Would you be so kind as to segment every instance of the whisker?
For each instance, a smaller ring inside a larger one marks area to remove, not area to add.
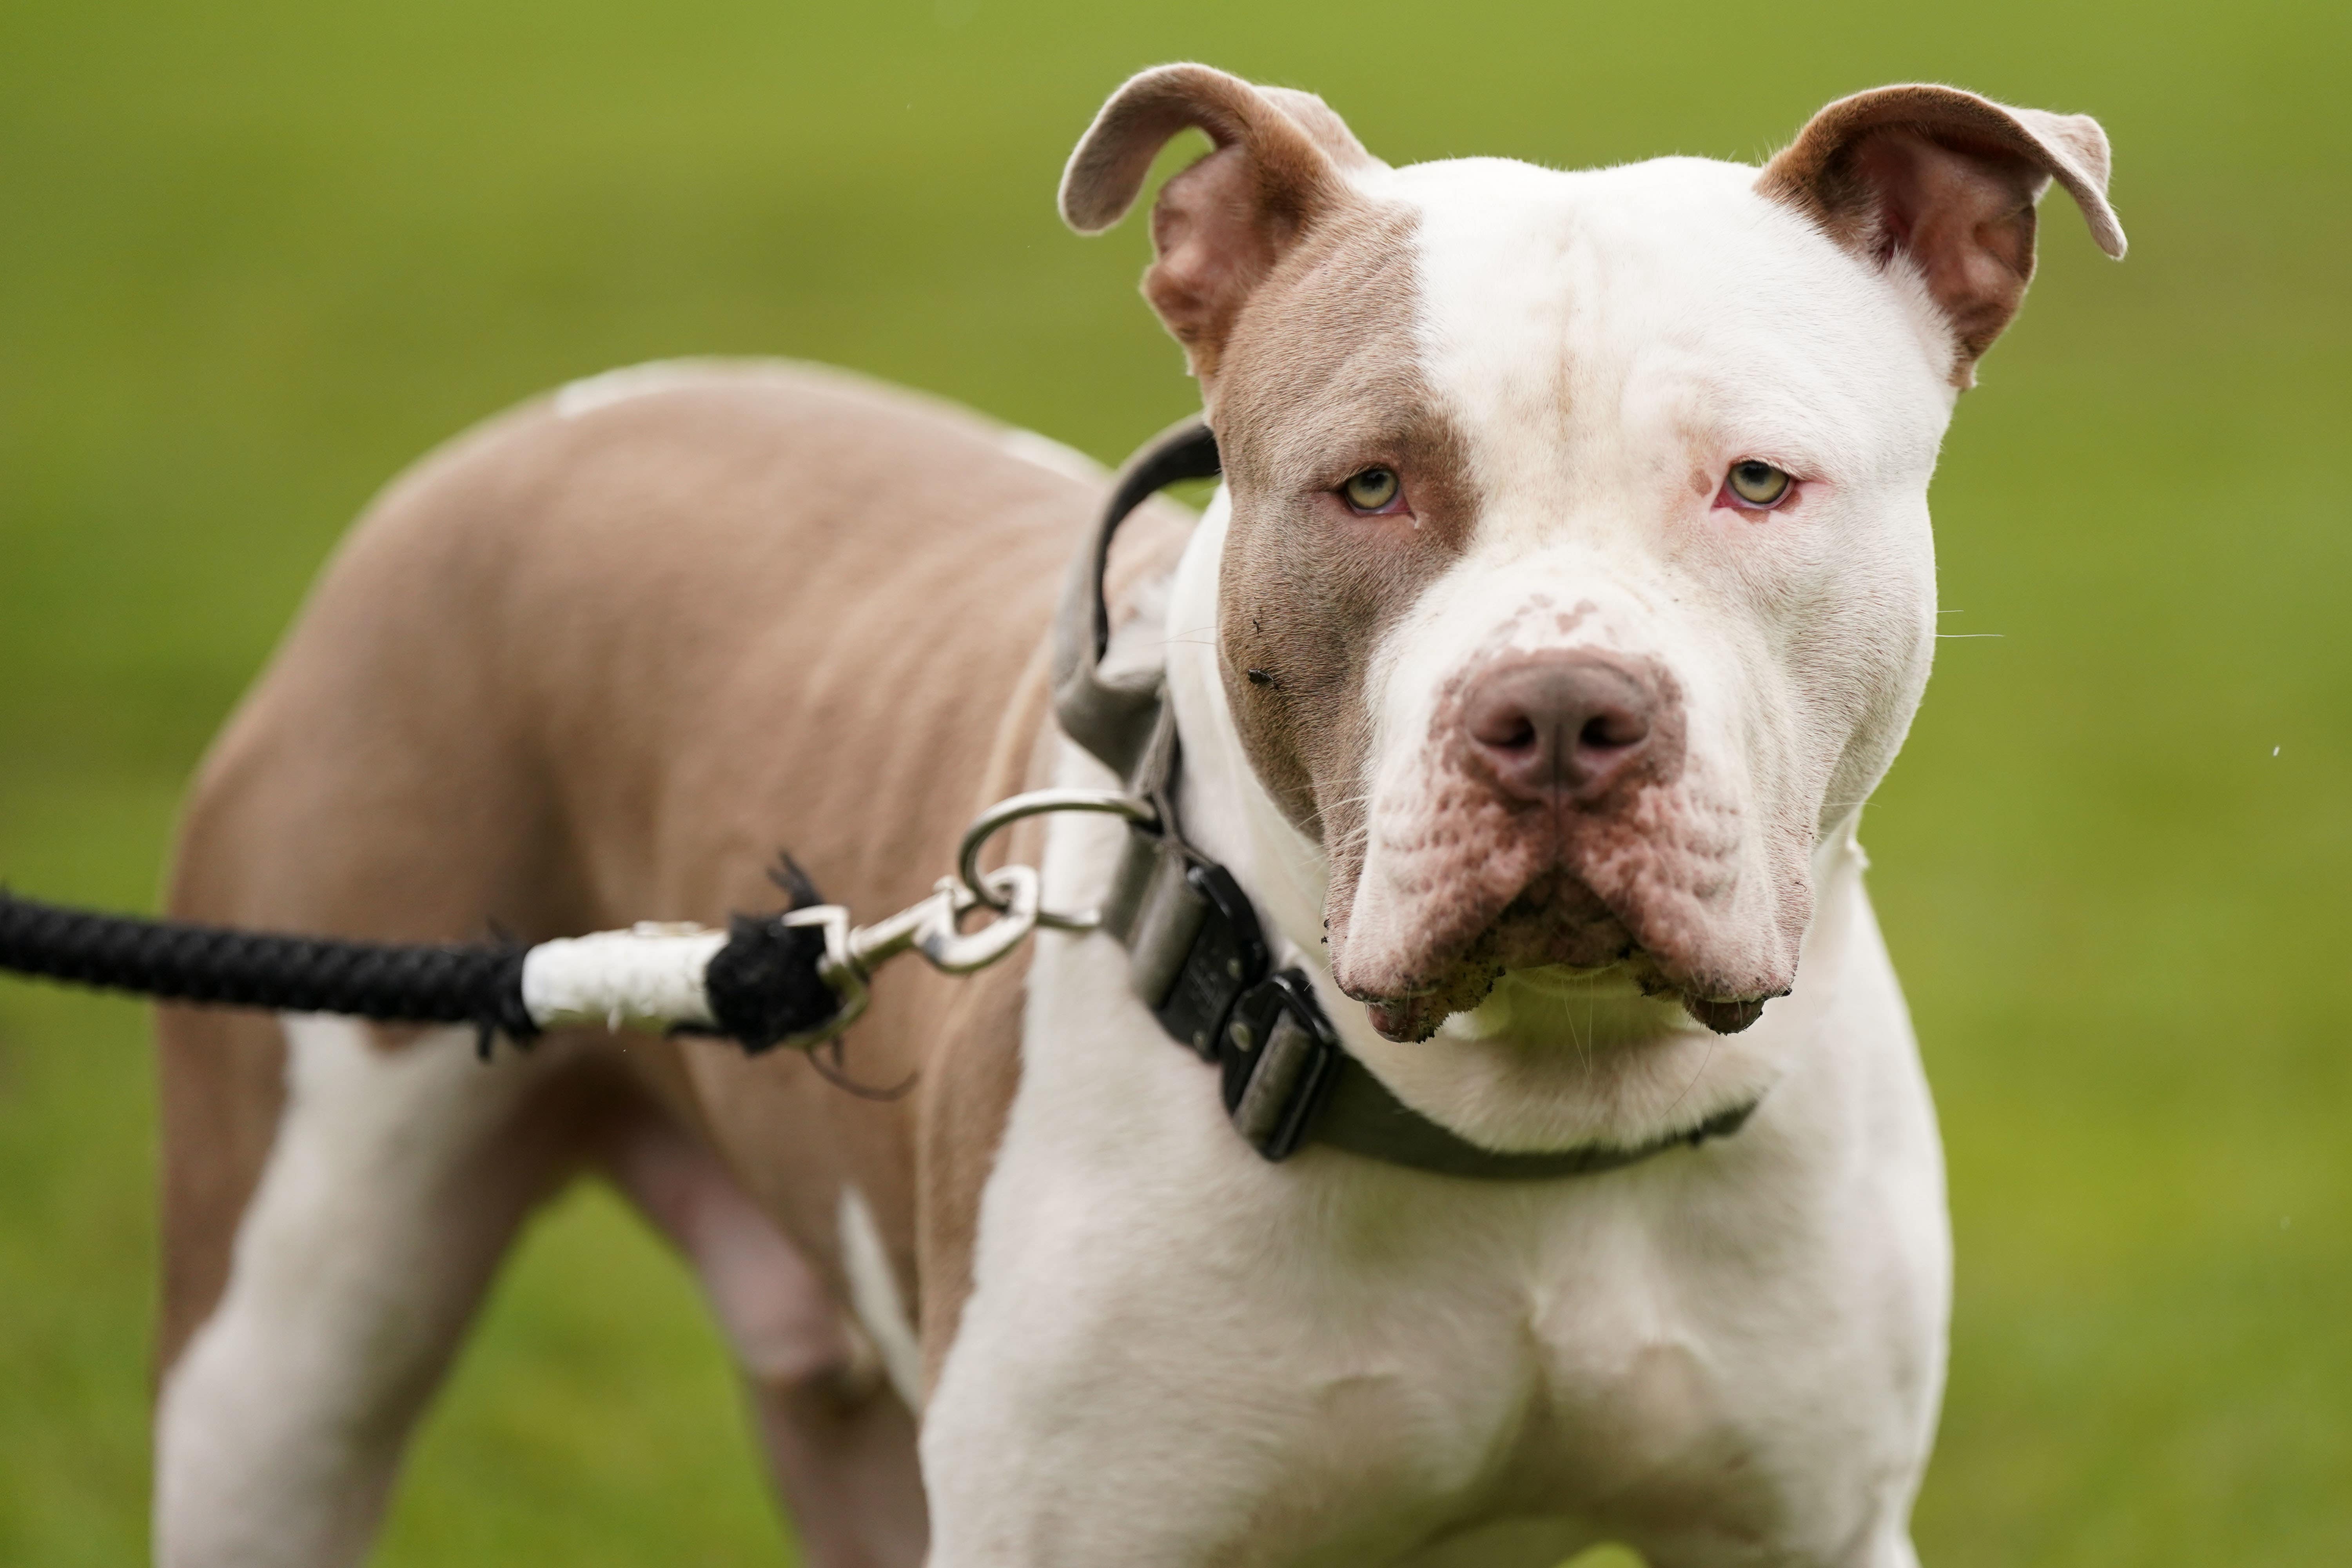
[[[1684,1089],[1666,1109],[1665,1115],[1671,1116],[1696,1086],[1710,1065],[1718,1043],[1717,1038],[1711,1037],[1706,1057]]]

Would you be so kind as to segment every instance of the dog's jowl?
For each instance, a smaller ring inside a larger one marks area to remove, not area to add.
[[[583,1171],[614,1180],[693,1263],[740,1363],[777,1481],[815,1563],[982,1568],[1404,1563],[1549,1568],[1593,1541],[1625,1541],[1656,1568],[1772,1563],[1902,1568],[1942,1381],[1950,1263],[1937,1131],[1906,1015],[1864,894],[1854,825],[1920,701],[1935,642],[1928,483],[1945,426],[2032,276],[2038,200],[2054,181],[2119,257],[2099,127],[1937,87],[1892,87],[1832,103],[1762,168],[1683,158],[1573,174],[1488,158],[1390,168],[1318,99],[1181,65],[1129,81],[1077,145],[1060,203],[1081,232],[1116,224],[1171,137],[1199,129],[1213,146],[1157,195],[1144,295],[1190,361],[1224,473],[1202,519],[1151,502],[1115,553],[1108,664],[1164,672],[1182,830],[1246,895],[1276,964],[1302,970],[1350,1064],[1404,1119],[1469,1152],[1627,1152],[1580,1174],[1445,1173],[1323,1142],[1272,1163],[1234,1133],[1213,1068],[1162,1032],[1110,934],[1046,932],[1027,959],[967,980],[894,970],[850,1039],[860,1077],[917,1086],[896,1100],[845,1095],[795,1055],[572,1033],[478,1067],[462,1035],[167,1009],[163,1020],[167,1260],[155,1530],[170,1568],[358,1563],[384,1510],[403,1443],[521,1218]],[[405,940],[529,938],[774,906],[763,873],[784,843],[831,897],[870,915],[921,897],[976,808],[1028,785],[1121,784],[1054,722],[1045,643],[1060,582],[1104,497],[1103,475],[1052,443],[908,395],[803,365],[680,363],[583,382],[458,439],[392,489],[354,532],[207,763],[188,812],[172,898],[185,918]],[[1063,816],[1035,840],[1052,909],[1102,904],[1129,846],[1118,821]]]

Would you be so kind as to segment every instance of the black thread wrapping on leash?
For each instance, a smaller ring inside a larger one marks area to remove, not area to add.
[[[840,998],[821,976],[825,944],[821,930],[785,926],[779,916],[758,918],[737,915],[730,921],[730,942],[706,965],[703,989],[719,1033],[733,1037],[751,1055],[770,1050],[785,1037],[815,1029],[831,1020],[839,1010]],[[846,1073],[843,1040],[837,1036],[808,1052],[809,1064],[830,1083],[859,1098],[887,1101],[901,1098],[916,1081],[912,1075],[897,1086],[878,1087],[863,1084]],[[788,853],[782,853],[768,878],[789,897],[788,912],[824,903],[810,874]]]
[[[838,1012],[839,998],[821,976],[825,943],[821,930],[785,926],[778,916],[753,917],[738,914],[730,920],[729,942],[705,965],[705,998],[718,1026],[713,1032],[733,1037],[748,1054],[758,1055],[774,1047],[783,1037],[817,1028]],[[788,913],[825,902],[807,871],[788,853],[781,853],[768,879],[789,898]]]
[[[770,1050],[784,1037],[823,1026],[838,1010],[839,999],[819,973],[824,947],[822,932],[812,928],[785,927],[777,917],[758,918],[738,914],[730,921],[729,942],[706,964],[704,992],[719,1033],[732,1037],[751,1055]]]
[[[521,974],[525,948],[516,944],[393,944],[258,932],[186,922],[113,915],[37,902],[0,890],[0,969],[104,989],[131,992],[166,1001],[354,1016],[382,1022],[473,1024],[487,1038],[497,1032],[524,1043],[539,1032],[522,1001]]]

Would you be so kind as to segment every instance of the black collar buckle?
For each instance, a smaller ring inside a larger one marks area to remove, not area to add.
[[[1223,1102],[1236,1131],[1265,1160],[1284,1161],[1306,1141],[1337,1079],[1344,1056],[1338,1036],[1317,1000],[1307,977],[1297,969],[1286,969],[1242,994],[1217,1042]]]
[[[1343,1058],[1339,1039],[1304,973],[1294,967],[1270,975],[1271,953],[1252,904],[1226,868],[1192,853],[1172,838],[1137,828],[1119,880],[1133,892],[1111,900],[1113,927],[1129,945],[1133,987],[1167,1034],[1220,1069],[1223,1105],[1242,1139],[1267,1161],[1284,1161],[1306,1141]]]

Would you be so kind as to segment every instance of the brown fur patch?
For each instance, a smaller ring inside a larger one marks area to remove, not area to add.
[[[1343,908],[1360,864],[1371,719],[1363,687],[1379,641],[1465,546],[1477,510],[1465,440],[1424,380],[1418,359],[1412,214],[1364,205],[1334,217],[1286,258],[1239,322],[1214,416],[1234,510],[1221,572],[1220,671],[1244,746],[1257,773],[1297,826],[1320,841],[1332,859],[1333,907]],[[1391,468],[1401,476],[1412,519],[1354,517],[1335,493],[1350,475],[1373,465]]]

